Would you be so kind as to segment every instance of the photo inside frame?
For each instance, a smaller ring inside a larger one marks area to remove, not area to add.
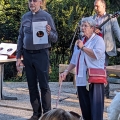
[[[39,31],[36,33],[37,37],[43,37],[44,36],[44,32],[43,31]]]
[[[0,47],[0,51],[4,49],[3,47]]]
[[[14,49],[10,48],[6,50],[8,51],[6,52],[10,52]]]

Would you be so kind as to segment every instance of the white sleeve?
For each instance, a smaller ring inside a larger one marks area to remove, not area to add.
[[[74,51],[76,51],[78,49],[76,44],[74,47]]]
[[[76,65],[76,60],[78,57],[78,53],[81,51],[77,49],[75,50],[74,50],[70,63]]]
[[[76,59],[75,61],[76,57],[75,52],[73,52],[72,59],[71,57],[70,63],[76,65],[75,62],[76,64]]]
[[[93,47],[93,51],[97,59],[101,59],[101,58],[105,52],[105,45],[104,41],[102,37],[98,37],[98,39],[96,43]]]

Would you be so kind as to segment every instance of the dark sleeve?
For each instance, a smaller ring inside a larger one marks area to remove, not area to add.
[[[51,26],[51,31],[49,36],[48,37],[48,38],[50,42],[54,42],[55,44],[56,40],[57,42],[58,36],[55,26],[54,22],[51,16],[49,16],[48,24]]]
[[[23,38],[24,38],[23,27],[22,27],[22,20],[21,21],[20,29],[19,29],[19,36],[18,36],[18,41],[17,41],[17,54],[16,54],[16,57],[17,59],[20,59],[23,51]],[[23,19],[23,18],[22,18]]]

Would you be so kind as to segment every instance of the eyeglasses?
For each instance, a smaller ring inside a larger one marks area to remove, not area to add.
[[[29,2],[37,2],[39,0],[29,0]]]
[[[80,26],[81,28],[85,27],[86,28],[91,26],[86,25],[82,25]]]

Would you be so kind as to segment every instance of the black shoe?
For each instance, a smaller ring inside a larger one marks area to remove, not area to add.
[[[26,120],[39,120],[40,117],[33,115],[35,116],[33,116],[30,118]]]

